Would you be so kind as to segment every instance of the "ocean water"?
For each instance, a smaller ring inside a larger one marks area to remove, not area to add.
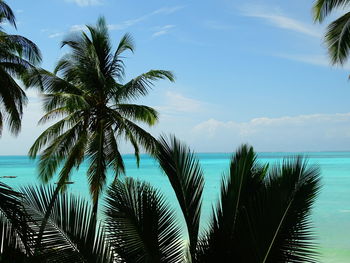
[[[318,238],[319,250],[321,254],[321,262],[332,262],[343,263],[350,262],[350,152],[310,152],[301,154],[308,157],[310,166],[316,164],[320,166],[321,170],[323,187],[312,211],[312,218]],[[205,178],[204,201],[202,215],[202,229],[206,227],[207,220],[210,215],[212,206],[217,202],[220,186],[220,181],[222,176],[228,169],[231,154],[221,153],[205,153],[197,155],[201,164],[205,174]],[[166,177],[162,173],[159,168],[157,163],[151,158],[145,155],[141,157],[140,167],[138,169],[132,155],[124,155],[128,176],[141,179],[150,183],[154,186],[160,189],[163,194],[168,198],[170,205],[174,207],[175,211],[180,212],[175,201],[175,196]],[[39,184],[40,182],[37,177],[36,163],[24,156],[0,156],[0,176],[17,176],[13,179],[0,178],[1,181],[10,185],[16,188],[29,184]],[[69,191],[89,197],[86,175],[87,165],[85,162],[79,170],[74,173],[72,177],[74,184],[69,186]],[[284,157],[295,156],[295,153],[259,153],[259,161],[263,163],[268,162],[272,164],[277,162],[281,162]],[[113,176],[109,176],[110,182]]]

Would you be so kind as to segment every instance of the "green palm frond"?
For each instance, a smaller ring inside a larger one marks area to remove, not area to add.
[[[314,4],[313,9],[314,17],[315,21],[321,22],[331,13],[336,9],[344,9],[350,6],[350,1],[348,0],[316,0]]]
[[[0,65],[0,80],[1,78],[0,87],[0,111],[2,112],[2,116],[5,117],[5,122],[7,122],[9,126],[11,132],[15,135],[19,133],[21,127],[21,123],[23,111],[23,107],[27,102],[27,98],[25,94],[18,84],[14,80]],[[2,126],[0,126],[0,131],[2,130]]]
[[[172,72],[163,70],[152,70],[139,76],[133,79],[124,85],[120,85],[116,90],[114,97],[115,103],[120,103],[118,102],[124,101],[128,99],[138,99],[139,97],[146,96],[149,92],[152,87],[154,81],[162,79],[167,79],[173,82],[176,80]]]
[[[21,193],[15,191],[11,188],[5,184],[0,182],[0,232],[0,260],[2,263],[1,258],[6,258],[11,255],[3,255],[3,253],[8,253],[8,249],[13,250],[14,256],[18,254],[23,255],[30,254],[30,246],[32,243],[32,232],[27,223],[27,215],[22,204],[22,200],[23,196]]]
[[[40,63],[42,59],[41,53],[37,45],[27,38],[19,35],[0,34],[1,43],[0,46],[5,47],[9,51],[15,52],[15,54],[18,54],[20,58],[23,58],[27,60],[31,63],[36,64]]]
[[[103,263],[113,263],[112,253],[108,244],[105,238],[105,232],[103,226],[98,222],[92,212],[91,206],[85,200],[66,193],[60,193],[55,200],[40,243],[36,248],[38,260],[47,260],[44,262],[80,262]],[[43,218],[51,200],[54,194],[54,187],[26,187],[21,190],[26,196],[24,204],[33,221],[33,228],[38,231]]]
[[[18,263],[22,263],[27,262],[28,258],[27,254],[20,241],[18,236],[11,223],[0,214],[0,238],[1,236],[0,243],[0,263],[11,263],[15,262]]]
[[[202,237],[198,251],[199,262],[210,262],[216,259],[226,260],[233,257],[242,260],[239,253],[242,236],[236,234],[241,228],[241,213],[253,194],[262,186],[262,180],[266,173],[266,167],[257,165],[257,157],[252,147],[244,145],[237,150],[231,161],[229,174],[224,176],[221,185],[221,190],[219,203],[214,210],[211,220],[209,229],[203,238]]]
[[[314,243],[315,237],[310,219],[310,211],[320,188],[320,172],[318,168],[314,166],[308,166],[306,161],[299,157],[292,159],[286,159],[282,165],[276,165],[269,174],[265,181],[265,186],[250,203],[247,209],[247,219],[252,225],[251,238],[257,241],[256,251],[262,262],[319,262],[318,257],[317,248]]]
[[[1,0],[0,3],[0,14],[3,19],[6,19],[10,24],[16,28],[16,19],[14,14],[12,10],[5,1]]]
[[[125,34],[121,39],[119,43],[115,53],[114,55],[114,59],[120,58],[118,57],[124,52],[128,50],[129,50],[132,52],[134,52],[135,46],[132,36],[129,34]]]
[[[328,48],[328,51],[332,64],[337,64],[344,65],[349,55],[349,51],[350,47],[348,43],[350,38],[350,12],[348,12],[343,15],[331,23],[327,28],[325,39],[326,44]],[[314,5],[313,8],[314,17],[315,21],[321,22],[329,15],[336,10],[341,9],[347,10],[350,6],[350,0],[317,0]]]
[[[154,109],[150,107],[144,105],[128,104],[118,104],[117,107],[117,111],[123,116],[130,119],[143,122],[151,126],[155,124],[158,120],[158,112]]]
[[[216,210],[212,219],[210,229],[201,240],[197,254],[198,262],[211,262],[215,259],[225,263],[228,258],[235,258],[239,261],[252,262],[318,262],[316,249],[310,221],[310,210],[320,188],[319,179],[319,172],[317,168],[307,166],[306,162],[300,157],[292,160],[287,160],[281,165],[277,165],[268,170],[266,166],[260,166],[254,162],[256,158],[252,148],[243,147],[236,154],[231,163],[230,176],[226,178],[222,185],[220,203]]]
[[[2,132],[4,124],[8,124],[10,132],[15,135],[19,133],[21,126],[23,108],[27,102],[27,98],[24,92],[14,79],[15,78],[22,79],[27,70],[32,69],[37,64],[41,62],[41,54],[39,49],[31,40],[19,35],[10,35],[3,31],[0,26],[0,108],[0,137]],[[16,27],[15,17],[13,12],[9,6],[2,0],[0,2],[0,23],[7,21],[13,26]]]
[[[183,254],[183,248],[180,236],[181,231],[177,223],[174,212],[169,208],[161,194],[147,183],[142,183],[131,178],[125,178],[125,182],[117,180],[109,189],[106,201],[106,211],[108,231],[108,238],[115,250],[121,262],[150,262],[154,263],[161,262],[167,263],[178,262],[182,262]]]
[[[328,26],[325,38],[328,48],[329,55],[333,64],[337,64],[338,63],[342,65],[345,63],[348,57],[350,49],[350,43],[349,45],[350,37],[350,12],[337,19]]]
[[[189,239],[189,246],[192,257],[193,256],[192,260],[194,263],[194,257],[197,245],[200,221],[202,201],[202,196],[204,185],[204,179],[202,170],[197,159],[187,146],[181,143],[174,137],[167,138],[161,137],[159,141],[159,147],[156,156],[162,169],[167,176],[175,193],[185,219],[187,227]]]
[[[71,83],[46,70],[38,68],[33,68],[35,69],[28,70],[23,79],[24,83],[28,87],[36,87],[40,89],[40,91],[44,91],[48,94],[53,93],[60,93],[65,92],[71,94],[81,95],[83,91],[76,87]]]

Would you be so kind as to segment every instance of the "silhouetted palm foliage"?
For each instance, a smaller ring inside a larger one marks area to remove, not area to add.
[[[347,12],[329,24],[325,37],[326,44],[327,44],[330,57],[333,64],[344,64],[348,58],[350,47],[350,12]],[[336,10],[341,10],[348,11],[350,6],[350,0],[317,0],[315,3],[313,8],[315,21],[319,22],[323,22],[325,18]]]
[[[256,154],[251,146],[243,145],[232,157],[229,171],[222,179],[220,197],[215,206],[207,228],[199,235],[199,227],[204,183],[203,172],[194,154],[175,138],[160,138],[156,156],[164,173],[168,177],[180,206],[181,213],[185,220],[187,234],[182,231],[176,214],[163,195],[155,188],[148,184],[132,178],[119,178],[109,187],[104,208],[105,218],[103,224],[98,223],[88,203],[65,193],[59,193],[46,226],[40,246],[35,242],[28,243],[29,252],[9,242],[4,255],[10,250],[15,255],[37,260],[36,262],[105,262],[147,262],[151,263],[168,262],[318,262],[310,218],[310,210],[320,187],[318,167],[310,166],[300,157],[286,160],[282,163],[271,166],[259,165]],[[33,188],[29,187],[22,190],[25,197],[22,203],[28,218],[26,222],[33,233],[37,233],[42,219],[54,192],[53,188]],[[32,234],[34,242],[38,235]],[[187,236],[190,242],[184,242]]]
[[[59,185],[63,186],[69,179],[72,169],[79,166],[87,156],[89,160],[88,177],[91,193],[96,211],[99,196],[106,182],[107,168],[113,169],[115,175],[125,172],[125,166],[119,150],[119,139],[124,138],[133,145],[138,163],[140,146],[144,148],[149,152],[154,152],[156,145],[156,140],[147,132],[136,123],[140,122],[152,126],[158,121],[158,112],[154,109],[145,105],[130,104],[131,100],[147,95],[154,81],[161,79],[175,80],[171,72],[162,70],[152,70],[137,77],[122,85],[125,70],[122,54],[126,51],[134,51],[133,39],[127,34],[122,37],[115,52],[112,52],[108,28],[104,19],[100,18],[95,26],[87,26],[88,33],[82,32],[70,36],[62,42],[62,46],[69,46],[70,52],[62,57],[56,66],[54,74],[42,69],[33,70],[27,77],[26,82],[27,86],[37,86],[43,90],[45,114],[39,122],[43,123],[58,118],[62,118],[43,132],[37,139],[29,151],[29,155],[34,158],[40,154],[39,175],[44,182],[48,182],[53,176],[58,168],[62,165],[59,175]]]
[[[131,178],[122,181],[118,181],[110,187],[107,199],[107,208],[106,212],[107,218],[106,224],[108,229],[108,238],[111,243],[121,262],[147,262],[151,263],[162,262],[181,262],[183,257],[182,252],[182,244],[180,227],[177,224],[175,215],[170,207],[166,204],[163,196],[155,189],[148,184],[140,182]]]
[[[80,198],[77,198],[67,193],[60,193],[57,197],[46,226],[40,244],[37,243],[39,229],[49,203],[54,192],[54,187],[26,187],[21,190],[21,194],[15,193],[19,195],[26,197],[21,200],[22,213],[26,216],[21,218],[21,223],[26,226],[30,230],[26,240],[21,239],[22,232],[13,230],[12,220],[0,220],[1,227],[0,231],[3,249],[0,253],[0,262],[14,262],[18,263],[23,262],[71,262],[112,263],[112,252],[107,242],[104,229],[101,223],[96,221],[96,217],[92,213],[91,205],[86,201]]]
[[[22,204],[22,194],[15,191],[8,186],[0,182],[0,262],[16,262],[21,259],[25,253],[21,253],[21,251],[28,253],[30,248],[31,240],[32,233],[30,228],[27,224],[27,215]]]
[[[18,133],[21,127],[21,120],[23,112],[23,106],[27,103],[27,98],[24,92],[14,78],[21,79],[24,73],[34,65],[41,61],[41,55],[37,46],[31,41],[23,36],[6,34],[1,25],[6,22],[15,27],[16,27],[15,16],[11,9],[4,1],[0,0],[0,136],[1,136],[4,124],[7,123],[11,132],[14,134]]]
[[[194,229],[198,229],[197,222],[199,218],[203,184],[203,175],[196,159],[188,149],[174,138],[170,138],[170,143],[165,139],[161,137],[158,158],[163,169],[171,182],[181,207],[187,226],[190,243],[188,256],[192,262],[232,262],[233,258],[236,262],[316,262],[317,258],[309,218],[311,206],[319,189],[319,170],[315,167],[308,167],[301,157],[291,160],[287,160],[281,165],[277,165],[270,169],[266,165],[262,166],[257,163],[257,157],[252,147],[242,146],[231,159],[229,172],[222,180],[220,197],[219,202],[213,211],[208,230],[198,240]],[[190,181],[198,183],[198,188],[188,186]],[[188,205],[183,205],[183,199],[188,200]],[[183,182],[180,187],[175,182]],[[192,223],[189,219],[193,219]]]

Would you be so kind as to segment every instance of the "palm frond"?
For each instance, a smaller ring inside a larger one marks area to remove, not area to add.
[[[143,122],[151,126],[155,124],[158,120],[158,112],[154,109],[150,107],[144,105],[128,104],[118,104],[117,106],[116,104],[117,110],[122,116],[123,116],[129,119],[130,119]]]
[[[198,251],[199,262],[210,262],[216,259],[235,258],[242,260],[239,253],[242,236],[237,234],[241,227],[242,220],[240,216],[244,208],[249,201],[251,197],[262,185],[262,180],[266,174],[267,166],[260,166],[257,162],[257,157],[252,147],[243,144],[236,152],[231,160],[229,175],[224,176],[221,186],[220,200],[213,213],[210,223],[210,227],[207,233],[202,237]]]
[[[202,170],[197,159],[187,146],[181,143],[174,137],[167,138],[161,137],[159,141],[159,147],[156,156],[162,169],[167,176],[175,193],[185,219],[188,231],[190,250],[192,257],[192,261],[194,261],[194,257],[197,245],[202,203],[202,196],[204,185],[204,179]]]
[[[35,255],[39,259],[45,259],[45,262],[72,262],[111,263],[113,262],[111,250],[105,239],[105,233],[101,224],[96,221],[96,217],[92,215],[92,210],[88,202],[83,199],[75,197],[67,193],[60,193],[56,198],[41,240],[40,245],[37,249],[38,253]],[[37,224],[37,229],[39,228],[54,193],[54,187],[30,187],[22,188],[22,192],[26,195],[25,204],[27,210],[32,216],[34,225]]]
[[[115,94],[114,98],[116,103],[122,102],[127,99],[138,99],[139,97],[147,95],[152,86],[154,81],[162,79],[167,79],[174,82],[175,78],[172,72],[163,70],[152,70],[133,79],[124,85],[118,87]]]
[[[32,240],[32,232],[30,228],[27,224],[27,215],[23,208],[22,201],[23,195],[20,193],[15,191],[11,188],[5,184],[0,182],[0,221],[2,225],[0,228],[1,231],[0,238],[2,245],[0,245],[0,254],[7,253],[5,250],[10,248],[24,254],[30,254],[30,247]]]
[[[3,43],[2,45],[5,45],[7,49],[11,51],[15,51],[20,57],[25,59],[29,62],[35,64],[33,65],[40,63],[42,59],[41,53],[40,50],[37,45],[27,38],[19,35],[14,35],[4,34],[6,35],[1,35],[1,39]]]
[[[299,157],[292,159],[286,159],[282,165],[276,166],[269,174],[265,181],[265,186],[251,201],[247,207],[246,218],[251,224],[251,233],[250,238],[256,240],[256,247],[258,258],[263,262],[318,262],[317,251],[315,244],[315,234],[312,230],[312,225],[310,220],[311,208],[320,189],[320,172],[318,168],[314,166],[308,166],[306,161]]]
[[[23,111],[23,107],[27,102],[27,98],[25,94],[18,84],[14,80],[9,74],[0,67],[0,76],[1,80],[0,87],[0,103],[5,113],[9,116],[5,120],[8,124],[11,132],[16,135],[19,133],[21,127],[21,123]]]
[[[337,19],[328,26],[325,39],[328,47],[328,51],[332,64],[339,64],[343,65],[348,57],[350,49],[350,43],[349,45],[350,37],[350,12],[349,12]]]
[[[106,203],[106,211],[108,230],[108,238],[122,262],[150,262],[154,263],[161,262],[167,263],[176,262],[182,262],[182,246],[180,236],[181,231],[176,222],[175,215],[165,202],[164,197],[156,190],[147,183],[142,183],[131,178],[125,178],[125,181],[118,180],[109,188]]]
[[[132,36],[129,34],[125,34],[121,39],[116,50],[114,57],[115,58],[119,57],[122,53],[128,50],[129,50],[132,52],[134,52],[135,46]]]
[[[315,21],[322,22],[330,13],[336,9],[344,9],[350,6],[350,1],[348,0],[316,0],[313,7],[314,19]]]
[[[0,262],[5,263],[12,263],[14,262],[19,263],[23,263],[27,262],[28,257],[25,250],[22,245],[17,234],[12,225],[7,219],[0,215]]]
[[[5,1],[1,0],[0,3],[0,15],[6,19],[10,24],[16,28],[16,19],[14,14],[12,10],[7,4]]]

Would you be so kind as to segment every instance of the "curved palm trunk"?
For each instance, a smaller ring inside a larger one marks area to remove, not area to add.
[[[94,217],[97,218],[98,206],[98,200],[93,202],[93,207],[92,212]]]
[[[61,189],[63,185],[64,184],[58,184],[52,196],[49,204],[46,210],[45,215],[43,219],[40,227],[37,241],[35,245],[35,250],[34,254],[36,255],[39,251],[41,244],[44,232],[53,208],[58,196],[59,192]]]

